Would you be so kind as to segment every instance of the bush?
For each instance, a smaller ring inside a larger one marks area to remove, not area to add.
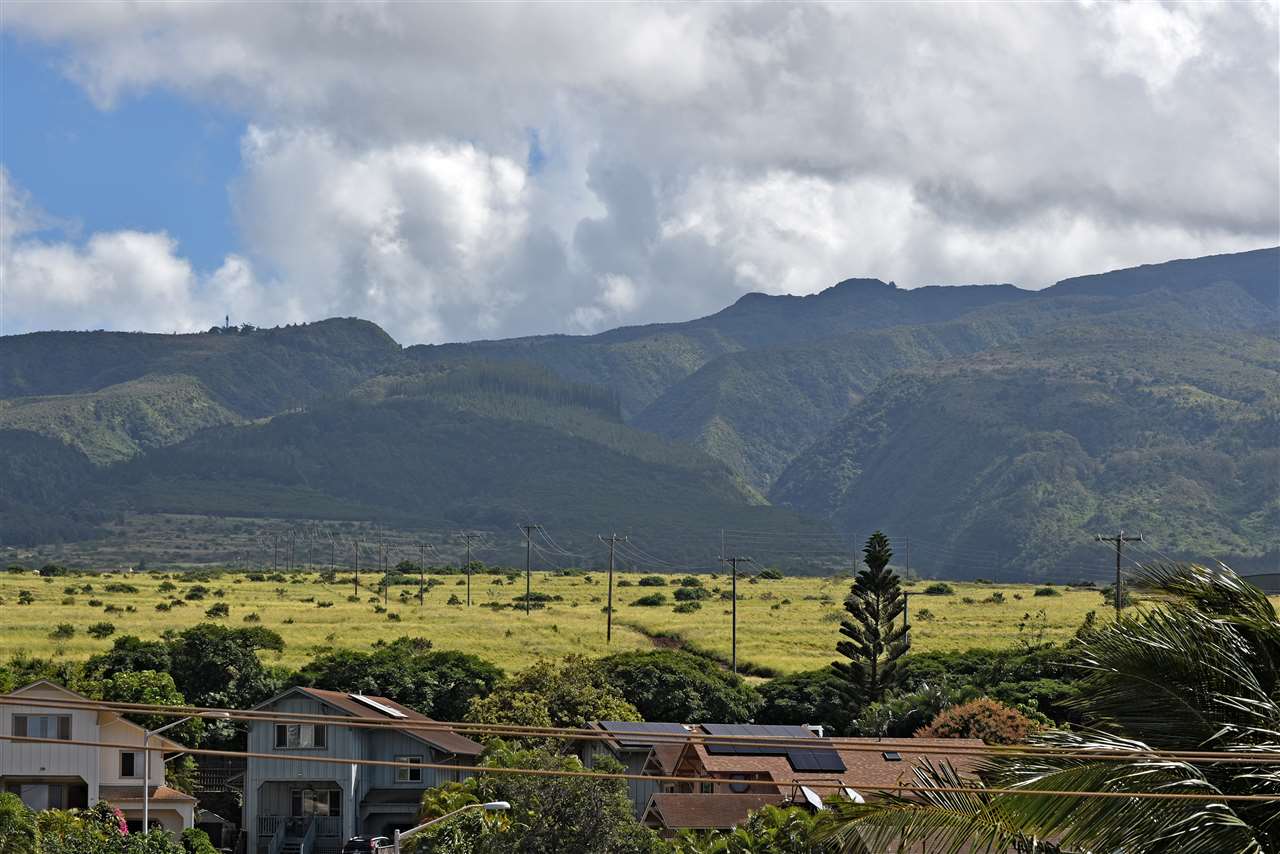
[[[259,615],[255,612],[247,614],[243,617],[243,622],[248,623],[260,623],[261,619]]]
[[[452,606],[459,606],[463,604],[462,600],[455,594],[451,594],[446,604]]]
[[[180,840],[185,854],[218,854],[217,850],[213,845],[211,839],[205,831],[193,827],[186,829],[182,832]]]
[[[1034,596],[1039,597],[1045,597],[1062,596],[1061,592],[1052,587],[1047,586],[1038,588],[1034,591]]]
[[[934,620],[935,616],[929,608],[921,608],[914,617],[918,620],[926,622]]]
[[[206,617],[211,618],[220,618],[229,616],[229,606],[223,602],[219,602],[208,608],[205,612]]]
[[[638,581],[639,586],[648,587],[657,587],[666,586],[667,583],[665,579],[660,576],[654,575],[641,577]]]
[[[116,628],[112,622],[102,621],[90,625],[86,631],[89,636],[98,639],[103,639],[115,633]]]
[[[695,722],[707,721],[738,723],[750,721],[761,702],[760,694],[742,679],[711,659],[676,650],[620,653],[601,659],[597,663],[613,686],[640,711],[642,719],[650,721]]]
[[[59,623],[49,634],[50,639],[68,639],[75,636],[76,630],[73,624],[67,623]]]
[[[639,598],[632,603],[633,606],[648,607],[654,607],[664,605],[667,600],[666,596],[661,593],[654,593]]]
[[[18,603],[24,605],[32,604],[35,600],[34,595],[30,590],[20,590],[18,598]],[[96,604],[101,604],[101,601]],[[90,602],[91,605],[95,603]]]
[[[936,716],[932,722],[915,733],[917,737],[950,738],[980,738],[988,744],[1015,744],[1025,741],[1029,734],[1040,728],[1037,724],[1021,712],[995,700],[983,697],[947,709]]]
[[[324,601],[318,601],[315,603],[317,608],[328,608],[333,607],[334,602],[326,600]]]
[[[675,605],[673,609],[673,613],[690,613],[701,609],[701,602],[695,601],[683,601]]]
[[[951,585],[943,582],[936,582],[927,586],[922,592],[926,595],[953,595],[955,591]]]
[[[100,607],[104,605],[103,600],[94,598],[87,601],[90,607]],[[21,595],[19,601],[22,602]]]
[[[154,606],[156,611],[161,612],[167,612],[171,610],[171,606],[170,603],[164,602],[160,602]]]
[[[688,602],[710,599],[712,595],[709,591],[701,587],[679,587],[674,592],[674,597],[677,601]]]
[[[694,576],[686,576],[680,579],[679,584],[681,587],[692,588],[699,588],[703,587],[702,581],[698,578]]]
[[[121,582],[112,582],[104,585],[104,591],[112,593],[135,593],[139,592],[138,588],[134,585]]]

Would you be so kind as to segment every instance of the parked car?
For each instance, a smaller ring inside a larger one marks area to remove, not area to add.
[[[394,844],[391,839],[383,836],[357,836],[351,838],[344,844],[341,854],[372,854],[382,847],[388,847]]]

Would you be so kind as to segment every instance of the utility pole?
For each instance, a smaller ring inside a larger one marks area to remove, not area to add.
[[[1115,562],[1116,578],[1114,592],[1114,602],[1117,620],[1120,618],[1123,604],[1121,566],[1123,543],[1128,542],[1143,542],[1142,535],[1128,536],[1122,529],[1113,537],[1103,537],[1099,535],[1094,536],[1097,542],[1115,543]]]
[[[910,578],[910,561],[909,540],[909,536],[904,536],[904,542],[905,574],[908,579]]]
[[[330,555],[329,568],[334,571],[336,571],[336,543],[332,534],[329,534],[331,548]]]
[[[379,528],[379,564],[382,575],[382,585],[384,601],[383,604],[385,608],[388,604],[388,592],[389,586],[387,576],[384,535],[383,531]]]
[[[913,593],[906,591],[902,591],[902,595],[904,600],[904,608],[903,612],[904,622],[904,630],[909,630],[910,626],[909,621],[909,598]]]
[[[737,646],[737,596],[736,589],[739,563],[753,563],[751,557],[733,556],[721,558],[722,562],[730,564],[732,571],[732,584],[731,588],[732,602],[732,633],[731,640],[732,652],[731,657],[732,673],[737,674],[736,658]]]
[[[607,644],[611,642],[611,635],[613,604],[613,583],[615,547],[620,540],[624,542],[628,541],[628,537],[619,538],[614,532],[606,539],[602,534],[597,537],[603,542],[607,542],[609,549],[608,575],[607,623],[606,640]]]
[[[419,602],[421,607],[424,601],[425,583],[425,544],[420,542],[420,586],[418,594]]]
[[[464,567],[467,582],[466,603],[469,608],[472,604],[471,597],[471,547],[472,541],[479,535],[469,532],[465,532],[459,535],[464,539],[466,552],[466,557]]]
[[[353,567],[354,571],[353,582],[353,594],[359,596],[359,550],[360,544],[358,539],[353,541]]]
[[[278,572],[279,535],[277,534],[273,534],[273,572]]]
[[[530,613],[531,607],[531,532],[534,530],[541,530],[541,525],[528,523],[521,526],[526,538],[526,589],[525,608],[527,617]]]

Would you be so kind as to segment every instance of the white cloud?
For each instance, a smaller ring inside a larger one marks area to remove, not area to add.
[[[600,328],[617,323],[677,319],[717,309],[747,289],[809,293],[849,276],[879,276],[905,285],[996,280],[1038,287],[1065,276],[1117,266],[1274,244],[1280,237],[1280,80],[1276,4],[801,4],[262,4],[96,4],[12,5],[5,26],[65,51],[65,71],[105,108],[153,87],[228,106],[248,119],[243,174],[232,193],[243,242],[234,272],[188,273],[190,293],[218,292],[269,313],[263,323],[348,313],[371,317],[407,342]],[[531,130],[547,158],[536,170],[526,165]],[[7,314],[35,324],[7,294]],[[89,260],[92,237],[71,254]]]

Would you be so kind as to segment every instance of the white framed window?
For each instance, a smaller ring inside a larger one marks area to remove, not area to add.
[[[143,776],[142,756],[141,752],[129,751],[120,751],[120,778],[138,778]]]
[[[395,778],[396,782],[405,783],[418,783],[422,782],[422,769],[400,766],[395,768]],[[421,764],[423,761],[423,756],[405,755],[393,757],[397,763],[406,763]]]
[[[342,791],[337,789],[315,789],[308,788],[291,790],[291,815],[295,817],[314,816],[341,816],[342,800]]]
[[[321,724],[276,724],[275,729],[275,736],[274,745],[277,749],[286,748],[325,748],[327,736],[326,726]]]
[[[12,721],[12,732],[13,736],[36,738],[71,740],[71,715],[22,715],[14,714]]]

